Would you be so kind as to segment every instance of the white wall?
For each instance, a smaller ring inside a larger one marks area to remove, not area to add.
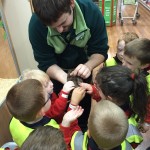
[[[37,68],[37,64],[34,59],[33,55],[33,51],[29,41],[28,34],[28,26],[31,15],[32,14],[29,1],[27,0],[4,0],[3,3],[3,7],[7,23],[10,34],[10,35],[16,55],[19,66],[21,73],[24,69],[31,68]]]

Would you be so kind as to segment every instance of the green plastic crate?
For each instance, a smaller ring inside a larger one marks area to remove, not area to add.
[[[125,5],[132,5],[136,3],[136,0],[124,0],[123,3]]]
[[[116,24],[116,20],[117,10],[117,0],[99,0],[99,7],[103,15],[105,20],[106,26],[111,26]]]

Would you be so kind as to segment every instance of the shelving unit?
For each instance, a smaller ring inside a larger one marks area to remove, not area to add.
[[[150,0],[139,0],[140,3],[146,8],[150,11]]]

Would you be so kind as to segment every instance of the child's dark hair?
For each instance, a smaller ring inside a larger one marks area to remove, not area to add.
[[[141,65],[149,64],[150,62],[150,40],[145,38],[138,38],[140,39],[136,39],[130,42],[125,46],[125,50],[124,54],[131,58],[134,57],[138,59],[140,61]]]
[[[101,89],[105,96],[110,96],[114,99],[125,102],[125,101],[129,100],[129,96],[132,95],[133,95],[133,101],[130,103],[132,104],[131,107],[133,111],[137,114],[141,122],[143,122],[144,118],[146,115],[147,109],[146,111],[147,101],[147,83],[145,77],[142,73],[136,74],[134,73],[129,69],[123,66],[118,65],[118,66],[105,67],[100,70],[97,74],[96,78],[96,82],[99,88]]]

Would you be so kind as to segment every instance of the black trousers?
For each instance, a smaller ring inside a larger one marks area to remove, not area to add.
[[[82,106],[82,107],[84,110],[83,114],[78,118],[78,121],[79,125],[83,132],[87,130],[87,127],[88,119],[91,107],[91,95],[87,94],[86,94],[82,101],[81,101],[79,105]],[[54,91],[57,95],[59,93],[63,86],[63,84],[55,80],[52,80],[54,87]],[[89,83],[91,83],[91,75],[88,79],[84,80],[84,82]]]

